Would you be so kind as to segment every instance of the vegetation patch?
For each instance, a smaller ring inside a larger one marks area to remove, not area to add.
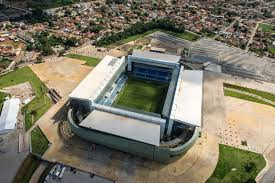
[[[37,127],[31,131],[31,140],[32,152],[34,153],[42,156],[47,149],[48,149],[49,143],[48,139],[46,137],[39,127]]]
[[[208,180],[207,183],[221,183],[219,182],[228,183],[250,183],[255,182],[255,179],[259,172],[264,168],[266,163],[263,156],[259,154],[253,152],[247,151],[232,147],[220,144],[219,147],[219,158],[218,163],[212,175]]]
[[[275,95],[267,92],[257,90],[253,89],[240,86],[224,83],[224,87],[226,88],[230,88],[246,92],[256,95],[269,100],[275,102]]]
[[[29,2],[29,7],[34,8],[55,8],[57,7],[69,5],[80,1],[78,0],[32,0],[30,4]]]
[[[24,161],[21,165],[13,181],[13,183],[29,183],[30,180],[32,176],[35,171],[39,166],[41,162],[39,159],[32,155],[28,155],[25,159]]]
[[[170,31],[160,30],[168,34],[181,38],[187,40],[192,41],[192,42],[197,40],[199,37],[199,36],[191,32],[188,32],[186,31],[182,33],[172,32]]]
[[[51,99],[47,96],[47,89],[43,82],[37,77],[29,67],[23,67],[7,74],[1,76],[0,79],[0,88],[2,88],[26,82],[30,83],[35,93],[35,97],[31,102],[24,106],[22,110],[25,114],[25,129],[26,131],[49,109],[52,104],[52,103]]]
[[[5,102],[5,97],[9,96],[9,95],[5,93],[1,93],[0,91],[0,113],[1,111],[3,106],[4,100]]]
[[[261,23],[259,26],[260,29],[264,32],[266,32],[275,33],[275,26],[273,26],[269,24],[267,24]]]
[[[39,178],[38,183],[44,183],[45,180],[47,176],[51,170],[54,166],[54,163],[49,163],[48,165]]]
[[[92,57],[82,55],[74,54],[68,54],[64,56],[66,57],[76,59],[86,61],[85,65],[92,66],[90,67],[95,67],[100,61],[100,59]]]
[[[134,41],[138,39],[142,38],[159,30],[160,29],[152,29],[154,30],[150,30],[145,32],[141,34],[137,34],[132,36],[130,36],[126,38],[116,41],[113,43],[105,45],[102,45],[108,48],[114,48],[121,45],[125,44],[129,42]]]
[[[11,63],[13,61],[5,57],[0,56],[0,73],[3,69],[4,71]]]
[[[123,90],[119,93],[116,100],[113,105],[113,106],[118,107],[120,106],[125,107],[132,108],[145,111],[146,112],[150,112],[157,113],[161,114],[163,106],[167,92],[168,86],[165,84],[157,83],[149,81],[146,81],[134,78],[129,78],[125,85]]]
[[[123,42],[127,42],[140,38],[153,32],[160,29],[161,30],[169,31],[179,33],[185,33],[185,29],[183,25],[176,25],[173,21],[166,19],[158,19],[160,20],[156,20],[146,23],[142,22],[138,22],[127,29],[121,32],[116,33],[112,33],[94,42],[95,46],[107,46],[115,43],[119,41],[124,40]]]
[[[275,55],[275,47],[273,46],[269,46],[268,48],[268,52],[271,54]]]
[[[225,89],[224,90],[224,95],[227,96],[238,98],[240,99],[249,101],[258,103],[273,106],[271,107],[275,107],[275,105],[273,105],[264,101],[259,99],[252,96],[246,95],[242,93],[237,92]]]
[[[63,49],[58,52],[62,55],[66,49],[70,47],[74,47],[79,45],[80,44],[80,40],[73,37],[69,38],[66,38],[58,37],[49,33],[50,32],[43,31],[38,33],[37,33],[33,36],[35,41],[35,43],[28,44],[28,45],[26,48],[27,51],[33,51],[31,50],[41,51],[44,56],[46,56],[54,54],[55,52],[53,48],[56,47],[60,46],[65,49]]]

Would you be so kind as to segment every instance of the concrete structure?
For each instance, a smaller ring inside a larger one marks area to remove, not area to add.
[[[136,155],[161,162],[168,162],[172,157],[180,155],[188,150],[193,144],[197,138],[201,124],[202,102],[202,92],[203,76],[201,71],[194,71],[184,70],[179,63],[180,57],[161,53],[149,52],[145,52],[134,50],[133,55],[129,55],[127,60],[123,57],[120,59],[110,56],[106,56],[97,66],[76,88],[70,95],[70,109],[68,113],[68,121],[73,132],[79,136],[87,140]],[[127,79],[127,75],[140,78],[169,84],[168,93],[165,100],[162,114],[150,113],[132,109],[128,110],[112,107],[112,103],[122,88]]]
[[[203,64],[208,62],[222,67],[214,70],[220,72],[220,70],[224,73],[231,74],[247,78],[251,78],[253,79],[260,80],[268,82],[275,82],[275,66],[272,60],[267,58],[261,58],[251,53],[248,53],[243,50],[238,48],[230,47],[225,44],[215,40],[206,38],[202,38],[194,43],[190,49],[186,61],[193,63],[198,63]]]
[[[14,99],[10,99],[5,101],[2,110],[0,120],[0,134],[8,133],[14,130],[17,120],[17,115],[19,110],[20,100],[16,98]]]

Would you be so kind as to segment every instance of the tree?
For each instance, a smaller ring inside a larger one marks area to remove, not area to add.
[[[42,54],[45,56],[52,55],[54,52],[50,45],[45,45],[42,49]]]

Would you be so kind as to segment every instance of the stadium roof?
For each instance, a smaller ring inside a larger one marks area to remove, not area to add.
[[[194,126],[200,127],[201,125],[202,111],[202,106],[203,76],[203,72],[201,71],[189,70],[184,70],[182,66],[178,80],[177,86],[174,99],[170,118],[176,121]]]
[[[112,77],[115,75],[119,68],[126,65],[126,62],[124,57],[120,59],[108,55],[103,58],[103,59],[86,77],[72,92],[69,96],[72,98],[87,100],[94,100],[101,92],[106,86]]]
[[[0,118],[0,134],[14,129],[17,121],[17,116],[19,109],[20,100],[16,98],[17,99],[10,99],[5,101],[3,106]]]
[[[160,126],[159,124],[149,123],[144,121],[123,116],[107,112],[97,110],[93,110],[80,124],[80,126],[96,130],[107,133],[126,138],[153,145],[159,146],[160,140]]]
[[[180,56],[172,55],[163,53],[159,53],[155,52],[147,51],[134,50],[131,56],[133,58],[139,58],[147,60],[155,60],[164,62],[169,63],[178,64],[180,59]]]

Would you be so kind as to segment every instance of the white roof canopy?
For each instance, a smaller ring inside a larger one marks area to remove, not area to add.
[[[93,110],[80,124],[80,126],[92,129],[111,134],[130,139],[145,143],[154,145],[159,146],[160,140],[160,126],[159,124],[149,123],[144,121],[123,116],[102,111],[97,110]]]
[[[103,59],[86,77],[85,79],[81,81],[79,85],[74,89],[70,95],[71,99],[72,98],[87,100],[94,100],[106,86],[111,78],[115,75],[118,69],[122,67],[126,64],[125,58],[118,59],[118,58],[107,55]]]
[[[178,63],[181,57],[176,55],[173,55],[165,53],[159,53],[155,52],[147,51],[134,50],[132,54],[132,58],[139,58],[144,59],[157,60],[165,63],[165,62],[167,63],[180,64]]]
[[[17,117],[19,109],[20,100],[16,98],[17,99],[10,99],[5,101],[2,110],[0,120],[0,134],[5,132],[6,131],[14,130],[17,121]]]
[[[170,118],[176,121],[194,126],[200,127],[201,125],[202,111],[202,98],[203,92],[202,94],[203,86],[203,72],[201,71],[189,70],[184,70],[182,67],[180,73],[178,80],[177,86],[174,99]]]

